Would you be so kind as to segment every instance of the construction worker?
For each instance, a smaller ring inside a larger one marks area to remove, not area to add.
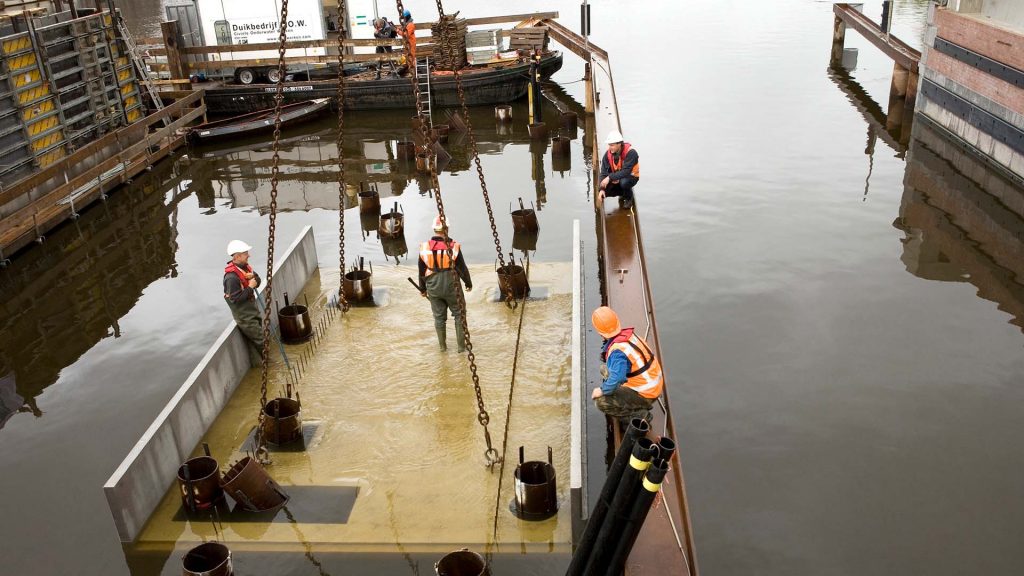
[[[627,210],[633,206],[634,198],[633,188],[638,183],[640,172],[638,154],[631,144],[625,142],[621,133],[614,130],[607,135],[606,142],[608,149],[602,159],[600,177],[598,205],[602,205],[605,197],[620,197],[620,205]]]
[[[408,39],[409,47],[409,51],[406,64],[414,70],[416,66],[416,46],[415,25],[410,11],[405,9],[399,23],[401,24],[397,33]]]
[[[374,39],[394,39],[398,36],[398,32],[394,24],[385,18],[378,18],[373,21],[374,29]],[[393,46],[376,46],[376,53],[391,53],[393,50]]]
[[[459,243],[449,238],[449,243],[444,242],[447,234],[448,223],[437,216],[433,222],[434,235],[430,240],[421,244],[419,263],[419,288],[422,295],[430,300],[440,351],[447,351],[446,335],[447,311],[451,310],[455,323],[458,352],[462,353],[465,349],[462,313],[457,300],[458,278],[450,271],[454,270],[462,280],[468,293],[472,288],[472,281]]]
[[[256,303],[256,289],[261,283],[261,279],[248,262],[250,246],[241,240],[232,240],[227,247],[227,253],[231,258],[224,270],[223,285],[224,297],[237,324],[243,333],[258,349],[262,350],[264,340],[263,336],[262,317]]]
[[[598,409],[610,416],[622,419],[638,417],[650,419],[649,411],[663,390],[662,369],[657,358],[645,341],[630,328],[622,328],[617,314],[609,307],[601,306],[592,313],[592,325],[605,340],[602,351],[601,358],[604,363],[601,367],[603,381],[601,386],[593,390],[592,396]]]

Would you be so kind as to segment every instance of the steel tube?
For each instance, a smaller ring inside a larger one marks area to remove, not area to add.
[[[634,545],[648,514],[652,504],[660,490],[662,482],[668,470],[668,461],[660,458],[651,463],[644,476],[639,493],[634,500],[627,521],[618,533],[619,539],[614,545],[609,561],[605,568],[604,576],[617,576],[621,574],[625,563]]]

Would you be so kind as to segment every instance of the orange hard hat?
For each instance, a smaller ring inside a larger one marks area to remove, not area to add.
[[[616,313],[610,308],[606,306],[601,306],[592,312],[592,323],[594,327],[601,336],[606,338],[610,338],[618,334],[621,330],[620,322]]]

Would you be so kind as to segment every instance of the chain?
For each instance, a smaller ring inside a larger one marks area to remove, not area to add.
[[[337,0],[339,29],[338,64],[337,99],[337,124],[338,128],[337,139],[337,155],[339,171],[338,187],[339,215],[339,266],[340,272],[338,296],[339,308],[346,313],[350,307],[344,291],[345,268],[346,264],[345,255],[345,213],[346,179],[343,150],[345,85],[344,80],[343,49],[343,42],[345,38],[344,26],[347,19],[344,0]]]
[[[455,267],[450,268],[456,288],[457,303],[461,314],[461,324],[464,336],[464,345],[466,350],[476,397],[478,410],[477,418],[484,430],[486,449],[484,455],[487,465],[492,468],[503,459],[492,445],[492,441],[488,426],[490,421],[490,416],[485,407],[467,319],[465,295]],[[433,190],[439,218],[445,225],[442,232],[447,249],[449,260],[454,264],[451,239],[448,234],[447,222],[435,163],[430,165],[430,183]],[[424,118],[419,86],[414,72],[410,76],[422,136],[425,150],[431,150],[435,142],[433,134]],[[407,56],[410,52],[410,42],[407,32],[403,37],[404,50]],[[400,19],[404,12],[403,0],[395,0]],[[416,61],[409,63],[416,71]],[[437,6],[441,9],[440,0]]]
[[[273,299],[273,273],[276,227],[277,198],[279,178],[281,119],[281,111],[283,100],[283,85],[285,73],[285,53],[288,0],[282,0],[278,55],[278,79],[275,98],[270,210],[268,236],[266,302],[263,312],[263,338],[261,388],[261,407],[258,422],[256,442],[256,455],[266,455],[266,448],[263,427],[267,398],[271,320],[271,311]]]

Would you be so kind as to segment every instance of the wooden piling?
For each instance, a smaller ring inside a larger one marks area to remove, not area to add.
[[[846,24],[839,16],[835,16],[834,21],[834,25],[832,49],[830,63],[831,67],[841,67],[845,41]]]
[[[180,51],[180,34],[177,21],[174,20],[161,23],[161,29],[166,52],[167,64],[172,79],[179,80],[188,79],[189,75],[188,64]]]
[[[593,82],[592,71],[590,61],[585,64],[584,76],[585,86],[585,112],[589,115],[593,115],[595,111],[595,106],[593,88]]]

